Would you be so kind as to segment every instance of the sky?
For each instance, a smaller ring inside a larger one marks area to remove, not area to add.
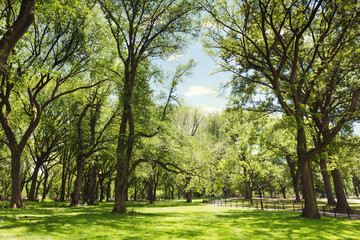
[[[165,63],[161,65],[167,70],[173,71],[179,63],[186,63],[191,58],[196,60],[197,64],[193,71],[193,75],[185,78],[183,82],[177,89],[177,94],[183,98],[185,104],[189,106],[199,107],[208,112],[216,112],[226,108],[228,92],[224,94],[220,85],[226,83],[231,79],[231,75],[228,73],[217,73],[213,74],[216,70],[216,65],[214,60],[204,52],[200,42],[194,42],[185,52],[184,54],[170,56]]]
[[[204,52],[200,42],[193,42],[187,50],[182,54],[170,56],[162,65],[167,71],[174,71],[176,67],[179,63],[186,63],[191,57],[197,61],[197,65],[193,71],[193,75],[184,79],[183,83],[177,88],[177,93],[184,101],[185,105],[202,108],[206,112],[218,112],[225,108],[228,102],[229,90],[224,92],[220,85],[228,83],[231,78],[231,74],[222,72],[213,74],[216,70],[217,66],[214,60]],[[360,137],[360,123],[356,123],[354,126],[354,133]]]

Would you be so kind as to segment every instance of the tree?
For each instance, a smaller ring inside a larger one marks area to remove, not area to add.
[[[264,128],[260,137],[260,146],[266,149],[270,152],[270,159],[276,159],[277,164],[281,160],[285,161],[290,173],[295,194],[295,202],[300,202],[300,187],[299,189],[300,175],[299,163],[297,160],[296,150],[295,133],[295,129],[287,126],[286,120],[287,120],[286,116],[282,116],[282,119],[279,119],[271,117],[268,120],[268,124]]]
[[[91,34],[85,36],[84,32],[87,13],[86,5],[79,6],[77,1],[65,4],[58,4],[53,2],[38,6],[37,17],[42,24],[34,24],[27,34],[17,45],[18,46],[9,59],[10,64],[3,75],[3,79],[0,91],[0,123],[6,139],[2,137],[1,142],[6,144],[10,150],[12,159],[12,189],[11,208],[24,208],[21,198],[21,187],[20,166],[22,153],[31,135],[39,124],[43,112],[50,104],[62,96],[86,88],[94,86],[80,86],[75,82],[71,82],[77,76],[84,73],[86,63],[88,63],[89,55],[86,46],[92,38]],[[25,130],[17,129],[16,125],[20,123],[13,116],[21,116],[25,126]],[[74,8],[78,10],[75,15],[60,14]],[[23,1],[29,8],[34,1]]]
[[[85,165],[92,156],[102,149],[104,144],[111,139],[105,135],[107,129],[112,123],[118,113],[118,109],[114,109],[110,115],[104,114],[104,110],[106,106],[106,98],[109,97],[111,87],[105,88],[98,87],[91,92],[87,102],[79,109],[80,114],[76,119],[76,150],[76,162],[77,168],[76,173],[76,177],[74,185],[74,190],[71,197],[71,202],[70,206],[79,206],[81,189],[83,181],[83,174]],[[92,192],[96,185],[95,181],[96,175],[94,167],[90,176],[92,183]],[[95,204],[94,199],[91,195],[89,198],[91,205]],[[107,109],[109,113],[111,110]],[[96,155],[95,158],[99,158]],[[94,160],[98,162],[98,159]]]
[[[0,115],[0,122],[5,132],[8,141],[1,139],[1,142],[5,143],[10,149],[12,158],[11,165],[12,188],[11,207],[14,208],[24,208],[21,197],[21,187],[20,164],[20,156],[26,144],[23,141],[18,144],[15,138],[15,136],[11,128],[7,122],[8,120],[8,116],[11,111],[11,106],[9,102],[10,92],[14,85],[16,77],[12,79],[10,71],[11,71],[11,64],[8,66],[8,61],[10,56],[18,42],[23,36],[34,21],[34,10],[35,0],[22,0],[20,7],[10,1],[2,2],[1,6],[5,14],[1,17],[5,19],[6,27],[2,34],[0,42],[0,71],[2,82],[0,92],[0,106],[1,110]],[[16,17],[14,10],[13,9],[20,9]]]
[[[191,2],[179,0],[159,1],[140,0],[134,1],[123,0],[121,1],[116,1],[98,0],[109,24],[114,40],[116,41],[118,58],[122,64],[122,72],[115,72],[123,82],[123,90],[120,97],[122,106],[121,109],[122,114],[120,123],[117,152],[117,174],[115,190],[115,204],[112,212],[126,213],[125,198],[132,154],[134,147],[134,142],[137,136],[151,136],[158,131],[155,126],[154,133],[146,134],[137,133],[135,129],[135,118],[134,113],[135,107],[133,103],[137,97],[136,93],[141,92],[141,88],[148,88],[148,76],[141,76],[141,69],[149,68],[149,58],[168,56],[182,48],[184,44],[184,33],[194,32],[193,30],[194,22],[190,14],[193,12],[194,8]]]
[[[341,1],[324,1],[320,0],[287,2],[273,0],[265,1],[243,1],[239,0],[230,5],[225,1],[214,3],[210,1],[203,1],[204,9],[211,15],[211,22],[208,34],[212,39],[207,45],[222,61],[223,69],[234,73],[233,92],[237,104],[246,104],[256,93],[260,93],[264,96],[261,107],[269,111],[277,111],[281,109],[284,113],[292,118],[297,130],[297,155],[301,172],[305,205],[302,216],[308,218],[321,218],[317,206],[310,161],[313,157],[321,152],[330,144],[346,122],[352,118],[358,104],[360,91],[358,79],[358,71],[357,67],[359,34],[359,17],[357,3],[347,4]],[[329,95],[334,96],[331,107],[325,111],[337,112],[337,117],[328,130],[322,126],[322,131],[326,132],[318,146],[309,149],[306,133],[307,118],[313,118],[316,122],[327,115],[318,108],[315,115],[311,109],[316,98],[326,96],[322,101],[326,103]],[[336,81],[327,84],[328,76],[335,76]]]

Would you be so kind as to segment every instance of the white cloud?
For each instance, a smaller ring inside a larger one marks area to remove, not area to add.
[[[209,88],[206,88],[202,86],[191,86],[189,91],[185,93],[185,97],[190,98],[188,97],[203,95],[211,94],[215,94],[217,92]]]
[[[177,60],[186,55],[180,54],[172,54],[174,55],[170,55],[166,60],[168,62],[172,62]]]

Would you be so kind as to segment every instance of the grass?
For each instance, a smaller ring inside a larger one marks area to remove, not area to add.
[[[294,199],[273,199],[265,198],[262,200],[265,208],[266,203],[269,209],[270,208],[274,208],[274,202],[275,204],[277,209],[283,209],[284,206],[285,208],[286,209],[290,209],[301,210],[304,205],[304,200],[301,201],[301,203],[294,203]],[[242,206],[247,207],[249,206],[250,202],[248,199],[240,198],[236,199],[233,199],[226,202],[232,202],[233,205],[238,204],[238,206]],[[319,210],[322,210],[324,206],[326,211],[331,211],[335,207],[333,206],[327,206],[327,200],[325,199],[318,199],[317,201]],[[360,214],[360,203],[349,202],[349,205],[352,210],[351,212],[353,213]],[[258,205],[259,208],[260,206],[260,198],[253,198],[253,203],[252,207],[256,207],[256,202]]]
[[[360,235],[360,222],[356,220],[342,219],[326,217],[321,220],[312,220],[300,218],[298,213],[279,211],[267,211],[229,208],[206,205],[202,204],[200,199],[191,204],[187,204],[182,201],[160,201],[153,205],[142,202],[128,202],[129,215],[110,214],[113,203],[102,203],[98,206],[89,206],[77,208],[67,208],[68,203],[49,202],[41,203],[26,203],[28,209],[24,210],[14,209],[0,209],[0,239],[357,239]]]

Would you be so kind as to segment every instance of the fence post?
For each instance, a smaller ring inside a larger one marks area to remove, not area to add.
[[[325,207],[326,206],[323,206],[323,210],[324,216],[326,216]]]
[[[336,216],[336,208],[333,208],[334,214],[335,218]]]
[[[232,202],[230,200],[230,207],[232,207]]]
[[[295,205],[293,202],[293,211],[295,212],[294,204]]]
[[[266,203],[266,210],[267,208],[267,201]]]
[[[274,210],[276,210],[276,206],[274,201]]]
[[[285,212],[285,204],[283,202],[283,209]]]
[[[244,202],[242,202],[242,206],[244,209]]]
[[[302,207],[302,212],[304,210],[303,207],[303,203],[301,203]]]
[[[348,218],[350,218],[350,208],[351,207],[347,208]]]
[[[258,202],[256,200],[256,207],[258,210]]]

